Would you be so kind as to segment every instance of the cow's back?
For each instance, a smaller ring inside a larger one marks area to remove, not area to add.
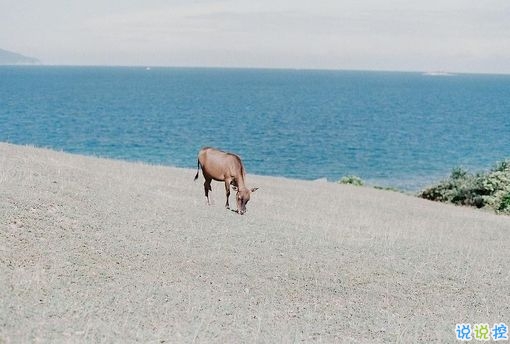
[[[240,158],[234,154],[221,151],[211,147],[203,147],[198,154],[198,159],[202,167],[203,173],[216,180],[221,181],[225,180],[226,178],[242,176],[244,175],[244,170]]]

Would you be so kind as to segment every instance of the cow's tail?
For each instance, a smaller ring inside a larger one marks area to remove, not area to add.
[[[195,181],[197,180],[199,176],[200,166],[200,162],[201,161],[197,160],[197,172],[194,178],[194,182]]]

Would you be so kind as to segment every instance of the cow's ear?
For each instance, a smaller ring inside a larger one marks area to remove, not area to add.
[[[237,192],[238,191],[238,187],[237,187],[233,185],[232,184],[232,189]]]
[[[252,187],[251,192],[254,192],[259,189],[258,187],[257,188],[253,188]]]

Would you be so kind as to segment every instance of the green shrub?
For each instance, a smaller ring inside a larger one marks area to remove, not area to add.
[[[506,160],[495,165],[490,171],[476,174],[472,174],[461,168],[454,168],[449,178],[434,186],[420,192],[419,197],[431,200],[475,207],[492,209],[499,213],[510,214],[510,160]]]
[[[338,183],[343,184],[348,184],[358,186],[363,186],[364,184],[364,182],[360,177],[352,175],[350,175],[342,177]]]
[[[387,191],[391,191],[396,192],[403,193],[405,192],[397,188],[389,186],[378,186],[376,185],[372,187],[374,188],[374,189]]]
[[[450,176],[450,179],[455,180],[463,180],[469,177],[469,172],[461,167],[457,167],[453,169]]]
[[[505,160],[498,163],[494,166],[493,171],[495,172],[499,171],[500,172],[506,172],[510,171],[510,160]]]
[[[498,210],[499,213],[508,214],[510,214],[510,193],[507,193],[506,195],[502,197],[501,201],[497,210]]]

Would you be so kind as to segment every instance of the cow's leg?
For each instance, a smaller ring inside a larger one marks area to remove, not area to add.
[[[225,184],[226,198],[226,202],[225,207],[228,209],[230,209],[229,205],[230,187],[231,183],[231,179],[225,179]]]
[[[212,191],[211,184],[211,179],[207,179],[207,177],[204,182],[204,188],[205,196],[207,200],[207,204],[210,205],[209,192],[210,191]]]

